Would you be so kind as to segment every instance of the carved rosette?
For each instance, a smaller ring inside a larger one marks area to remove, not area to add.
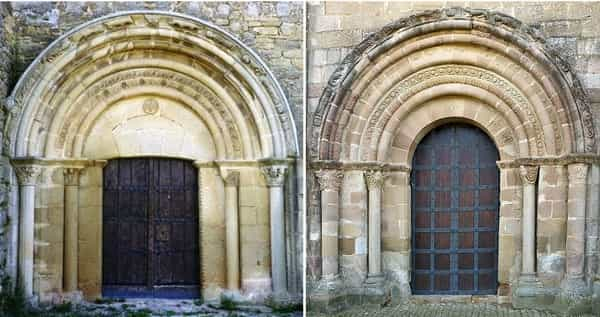
[[[283,186],[285,181],[285,177],[287,172],[287,166],[265,166],[261,168],[261,169],[267,183],[267,187],[278,187]]]
[[[225,186],[230,187],[237,187],[239,184],[239,179],[240,175],[239,171],[229,171],[224,179]]]
[[[588,166],[589,165],[581,163],[577,163],[579,164],[572,164],[568,165],[568,175],[569,183],[585,183],[587,179]]]
[[[383,186],[386,175],[381,171],[378,171],[374,170],[372,171],[365,171],[365,173],[364,173],[367,185],[367,187],[369,191],[374,190],[381,190]]]
[[[24,165],[20,166],[17,166],[14,168],[18,181],[20,185],[36,185],[37,179],[41,172],[41,167],[37,166],[29,165]]]
[[[321,191],[335,191],[339,190],[343,180],[343,172],[338,170],[319,170],[315,172],[315,175],[319,184]]]
[[[538,174],[539,166],[529,165],[521,165],[520,168],[520,174],[523,184],[535,184],[537,179]]]
[[[79,178],[81,169],[79,168],[64,168],[63,170],[64,180],[64,184],[67,186],[78,186],[79,184]]]

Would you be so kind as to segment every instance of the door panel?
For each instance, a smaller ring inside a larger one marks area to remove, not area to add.
[[[199,296],[199,256],[198,191],[197,172],[191,162],[181,160],[157,158],[128,158],[109,161],[104,170],[103,227],[103,295],[122,297],[171,297],[175,298],[194,297]]]
[[[443,125],[431,131],[419,144],[414,154],[411,178],[412,194],[412,276],[411,285],[414,294],[495,294],[497,285],[497,263],[499,192],[499,174],[496,164],[498,157],[497,149],[488,136],[476,127],[461,124]]]

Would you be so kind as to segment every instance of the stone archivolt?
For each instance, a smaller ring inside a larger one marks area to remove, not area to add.
[[[253,53],[227,33],[203,22],[178,15],[144,12],[127,12],[97,20],[80,27],[60,38],[35,60],[18,83],[8,102],[10,117],[6,126],[5,153],[12,157],[30,156],[65,157],[81,157],[81,152],[75,154],[73,147],[75,135],[84,134],[89,127],[80,125],[83,117],[92,122],[99,113],[96,108],[100,104],[107,106],[116,101],[111,98],[118,94],[124,98],[153,92],[161,97],[179,99],[186,97],[196,101],[199,120],[219,123],[210,133],[224,137],[234,148],[220,154],[218,159],[250,159],[276,157],[283,158],[298,153],[295,130],[286,99],[274,78]],[[208,107],[211,116],[199,110]],[[123,18],[127,23],[112,23]],[[144,87],[153,89],[143,92]]]
[[[464,122],[477,126],[489,135],[497,147],[500,159],[496,164],[500,167],[498,253],[498,284],[514,291],[513,303],[518,307],[522,301],[559,293],[541,292],[544,287],[555,287],[561,279],[535,265],[536,254],[546,254],[558,272],[576,272],[582,277],[585,238],[595,241],[598,233],[579,229],[587,215],[583,201],[594,202],[596,198],[586,195],[586,173],[577,170],[591,167],[597,172],[599,162],[594,125],[586,96],[578,80],[568,66],[535,31],[509,16],[489,11],[454,8],[430,11],[397,21],[372,34],[351,51],[332,74],[312,118],[309,143],[311,165],[316,180],[311,197],[320,197],[321,205],[311,214],[310,244],[321,247],[320,254],[312,254],[309,287],[315,290],[310,299],[317,309],[338,304],[340,296],[370,296],[391,290],[393,300],[410,294],[411,254],[411,174],[412,156],[422,138],[435,127],[449,122]],[[326,276],[339,273],[342,287],[322,292],[331,282]],[[536,241],[543,241],[552,234],[552,247],[536,246]],[[386,279],[384,283],[371,277],[379,275],[379,265]],[[364,241],[368,241],[368,266],[364,260]],[[559,179],[568,164],[569,181]],[[536,279],[538,273],[546,278],[543,283]],[[589,178],[588,183],[596,184],[599,180]],[[536,215],[542,208],[545,219]],[[578,233],[573,237],[567,237],[565,232]]]
[[[17,266],[27,296],[38,295],[42,302],[73,292],[82,292],[87,299],[101,296],[102,286],[102,163],[116,157],[155,156],[194,160],[198,169],[201,254],[202,291],[205,298],[217,298],[225,288],[258,301],[273,292],[275,300],[299,295],[293,280],[300,274],[294,263],[286,263],[285,246],[297,246],[297,238],[285,230],[290,222],[301,223],[287,216],[284,192],[294,193],[294,181],[286,175],[287,169],[293,169],[299,152],[296,130],[285,94],[270,71],[255,53],[231,35],[215,26],[194,18],[172,13],[153,11],[123,12],[88,22],[65,34],[48,47],[26,70],[7,101],[8,118],[5,125],[3,151],[10,158],[20,183],[20,211],[23,215],[19,230],[19,253],[26,254]],[[46,208],[46,197],[63,195],[65,200]],[[239,235],[249,224],[256,235],[249,239]],[[237,216],[250,213],[257,215],[251,224]],[[68,212],[70,221],[58,222],[56,215]],[[266,166],[267,182],[261,182],[261,166]],[[70,232],[70,239],[56,238],[61,232]],[[34,178],[43,167],[43,181]],[[64,261],[56,261],[57,254],[64,251]],[[34,253],[34,227],[36,245],[41,251]],[[32,267],[33,260],[44,265]],[[40,199],[35,199],[36,192],[41,192]],[[53,177],[58,170],[62,177]]]
[[[576,152],[594,153],[596,149],[593,124],[589,107],[577,79],[555,53],[545,46],[535,33],[512,18],[501,14],[462,9],[426,12],[391,24],[367,38],[350,53],[332,75],[313,118],[311,156],[315,160],[345,160],[350,161],[373,160],[398,162],[389,153],[390,138],[397,134],[403,122],[401,114],[417,93],[429,93],[430,89],[445,90],[444,95],[467,96],[476,100],[484,107],[499,108],[497,116],[507,121],[516,134],[486,129],[489,118],[476,118],[461,110],[444,115],[468,120],[484,128],[499,145],[509,140],[523,149],[512,158],[534,156],[557,155]],[[433,126],[416,126],[409,137],[422,133]],[[439,110],[429,110],[427,114],[433,118]],[[492,95],[500,99],[490,105]],[[488,19],[489,14],[502,19]]]

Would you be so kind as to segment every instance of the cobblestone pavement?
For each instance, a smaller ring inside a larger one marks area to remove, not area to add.
[[[335,314],[308,313],[309,317],[382,317],[386,316],[397,317],[494,317],[548,317],[561,316],[547,311],[531,310],[519,310],[508,307],[491,304],[461,304],[453,303],[431,304],[419,304],[412,303],[389,307],[381,308],[376,306],[366,307],[358,307]],[[585,315],[591,317],[593,315]]]

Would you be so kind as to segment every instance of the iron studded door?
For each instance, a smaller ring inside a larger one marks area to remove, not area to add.
[[[103,190],[103,296],[112,297],[159,297],[186,298],[199,296],[199,245],[197,184],[197,172],[191,162],[182,160],[159,158],[127,158],[111,160],[104,169]]]
[[[494,144],[485,133],[476,127],[460,124],[452,124],[439,127],[431,131],[418,145],[413,160],[411,180],[412,192],[412,267],[411,286],[414,294],[495,294],[497,286],[497,263],[499,192],[499,173],[496,163],[499,155]]]

